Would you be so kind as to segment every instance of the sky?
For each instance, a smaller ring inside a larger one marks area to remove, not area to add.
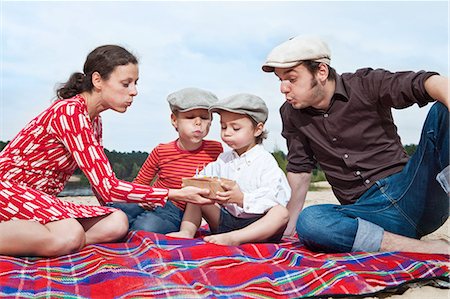
[[[170,123],[170,110],[166,99],[168,94],[185,87],[196,87],[212,91],[220,98],[243,92],[255,94],[264,99],[269,109],[269,118],[266,125],[270,137],[263,144],[268,151],[287,149],[281,134],[281,122],[278,110],[285,100],[279,89],[279,80],[271,73],[265,73],[260,69],[269,52],[277,45],[296,35],[316,35],[326,40],[332,52],[331,64],[339,73],[352,72],[363,67],[382,68],[392,71],[419,70],[436,71],[447,77],[449,73],[449,9],[447,1],[268,1],[261,2],[221,1],[147,1],[129,2],[121,1],[79,2],[57,1],[0,1],[1,15],[0,141],[10,140],[33,118],[52,103],[55,97],[56,87],[67,80],[72,73],[81,71],[87,54],[96,47],[105,44],[117,44],[125,47],[138,57],[140,76],[137,97],[124,115],[113,111],[102,112],[104,148],[123,152],[140,151],[150,152],[157,144],[173,140],[178,136]],[[403,144],[418,143],[422,124],[431,105],[421,108],[415,106],[402,110],[394,110],[394,116]],[[220,140],[219,117],[215,116],[207,139]]]

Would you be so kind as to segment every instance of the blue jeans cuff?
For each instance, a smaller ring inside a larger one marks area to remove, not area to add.
[[[384,232],[383,228],[377,225],[360,218],[357,218],[358,222],[358,227],[354,241],[353,246],[351,252],[358,251],[372,252],[380,250],[382,240]]]
[[[440,184],[444,191],[448,194],[450,193],[450,166],[446,166],[437,176],[436,179]]]

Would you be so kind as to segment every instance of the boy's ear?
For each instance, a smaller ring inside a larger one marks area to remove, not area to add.
[[[256,126],[254,132],[254,136],[257,137],[263,133],[264,129],[264,124],[261,122],[259,122]]]
[[[175,114],[173,113],[171,113],[171,122],[174,128],[177,130],[177,118]]]

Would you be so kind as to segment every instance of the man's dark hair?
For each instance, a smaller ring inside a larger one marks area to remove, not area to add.
[[[316,74],[319,68],[319,66],[321,62],[311,61],[303,61],[302,64],[303,65],[309,70],[312,75]],[[331,81],[335,81],[337,76],[336,70],[327,64],[325,64],[328,68],[329,73],[327,79]]]

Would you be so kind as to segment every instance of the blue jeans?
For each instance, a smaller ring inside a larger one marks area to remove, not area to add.
[[[171,201],[167,201],[164,207],[157,207],[153,210],[148,210],[144,209],[137,204],[131,203],[114,203],[108,205],[120,209],[127,215],[129,223],[129,230],[141,230],[163,234],[179,231],[184,212],[173,204]]]
[[[412,156],[401,172],[389,176],[378,181],[361,196],[354,204],[342,206],[338,205],[319,205],[307,207],[300,213],[297,223],[297,232],[301,241],[312,250],[330,252],[371,251],[379,251],[384,231],[417,239],[438,229],[447,219],[449,215],[449,190],[444,190],[445,186],[439,179],[448,174],[449,156],[449,111],[441,102],[436,102],[429,111],[416,152]]]

